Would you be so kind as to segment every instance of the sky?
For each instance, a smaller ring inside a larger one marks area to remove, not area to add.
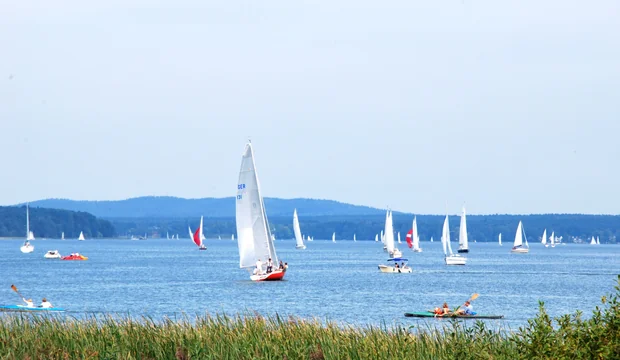
[[[75,0],[0,0],[0,206],[47,198],[107,200],[153,195],[193,198],[234,196],[245,141],[252,140],[263,197],[318,198],[424,214],[458,213],[464,202],[470,214],[585,213],[620,214],[620,145],[620,2],[615,0],[579,1],[468,1],[370,1],[364,0],[298,1],[112,0],[87,2]]]

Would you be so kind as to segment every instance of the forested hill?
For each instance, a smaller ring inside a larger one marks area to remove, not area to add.
[[[86,238],[111,237],[115,236],[115,230],[110,221],[99,219],[91,214],[84,212],[77,212],[65,210],[30,207],[29,211],[30,217],[30,230],[33,231],[35,238],[60,238],[63,231],[65,234],[65,238],[77,238],[82,230]],[[25,237],[26,231],[26,206],[18,207],[0,207],[0,237]]]
[[[62,199],[48,199],[31,202],[31,206],[79,211],[84,211],[103,218],[184,218],[204,216],[210,218],[231,217],[235,216],[235,197],[217,198],[187,199],[174,197],[139,197],[125,200],[113,201],[81,201]],[[363,206],[353,205],[330,200],[308,199],[293,199],[265,198],[265,203],[269,216],[291,216],[295,208],[301,213],[312,216],[365,215],[374,215],[385,214],[384,210]]]

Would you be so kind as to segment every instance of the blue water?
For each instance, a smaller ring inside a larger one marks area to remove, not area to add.
[[[56,306],[69,309],[72,316],[95,313],[108,313],[137,316],[145,315],[158,319],[186,314],[258,312],[264,315],[278,314],[337,321],[350,324],[418,324],[422,321],[403,317],[404,312],[427,310],[446,301],[452,307],[458,306],[473,293],[481,294],[473,303],[476,312],[488,314],[505,314],[506,320],[493,320],[491,325],[515,329],[537,314],[538,300],[544,301],[550,314],[554,316],[581,310],[589,314],[602,296],[612,292],[620,269],[620,245],[591,246],[574,244],[545,249],[541,244],[531,245],[530,254],[511,254],[509,245],[473,243],[467,266],[445,266],[440,242],[423,242],[423,253],[404,252],[414,270],[412,274],[382,274],[376,267],[387,259],[380,243],[361,241],[319,241],[309,242],[307,250],[295,250],[293,241],[276,241],[278,256],[290,265],[284,282],[250,282],[248,272],[239,268],[236,242],[228,240],[207,240],[208,251],[198,251],[190,240],[63,240],[36,240],[34,253],[22,254],[19,250],[22,240],[0,240],[0,304],[15,304],[21,300],[9,287],[14,283],[22,293],[38,302],[45,296]],[[62,255],[78,252],[90,258],[86,261],[67,261],[43,259],[46,250],[59,250]]]

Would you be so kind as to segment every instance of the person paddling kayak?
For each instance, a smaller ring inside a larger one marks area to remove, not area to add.
[[[40,306],[40,307],[45,308],[51,308],[54,306],[45,298],[43,298],[41,303]]]
[[[22,299],[26,304],[27,307],[34,307],[33,301],[32,299],[28,299],[22,298]]]
[[[465,302],[462,307],[459,308],[456,313],[459,315],[476,315],[477,313],[473,311],[473,307],[470,302],[469,300]]]

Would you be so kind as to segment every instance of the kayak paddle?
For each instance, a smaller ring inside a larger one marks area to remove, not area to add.
[[[25,298],[22,294],[20,294],[16,286],[12,284],[11,287],[11,289],[17,293],[21,298],[22,296],[22,299],[26,299]]]

